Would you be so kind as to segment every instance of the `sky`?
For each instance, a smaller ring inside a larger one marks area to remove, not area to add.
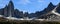
[[[12,0],[14,4],[15,9],[19,9],[17,10],[25,12],[33,13],[37,11],[41,11],[45,9],[51,1],[54,5],[57,5],[60,1],[60,0]],[[0,8],[4,8],[9,2],[11,0],[0,0]]]

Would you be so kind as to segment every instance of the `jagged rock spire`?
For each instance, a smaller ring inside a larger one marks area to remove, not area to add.
[[[10,0],[8,6],[8,17],[9,15],[12,16],[14,15],[14,5],[12,1],[13,0]]]
[[[51,1],[48,6],[49,7],[50,7],[54,6]]]
[[[8,5],[10,8],[14,8],[14,4],[13,4],[12,0],[10,0]]]
[[[47,8],[43,9],[47,12],[48,12],[54,9],[55,6],[51,3],[53,2],[50,2]]]
[[[46,8],[42,11],[40,12],[40,16],[44,16],[48,14],[50,14],[50,13],[55,7],[52,3],[51,1]]]

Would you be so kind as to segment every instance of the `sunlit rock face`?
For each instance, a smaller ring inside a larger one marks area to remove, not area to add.
[[[60,21],[60,16],[55,15],[51,15],[48,19],[47,17],[48,21]]]
[[[51,13],[55,15],[50,15],[50,18],[49,16],[48,20],[53,21],[60,21],[60,16],[59,12],[60,6],[60,2],[52,11]]]

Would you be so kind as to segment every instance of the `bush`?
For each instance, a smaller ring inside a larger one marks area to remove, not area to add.
[[[60,24],[59,22],[43,22],[43,24]]]
[[[20,23],[16,22],[0,22],[0,24],[60,24],[60,22],[54,22],[48,21],[49,22],[44,21],[46,22],[42,21],[44,22],[40,21],[42,22],[38,21],[29,21],[31,22],[27,21],[23,21],[25,22],[18,22]]]

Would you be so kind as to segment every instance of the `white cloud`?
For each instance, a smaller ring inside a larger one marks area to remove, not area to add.
[[[22,0],[18,1],[18,4],[22,4],[27,5],[25,4],[32,3],[28,0]]]
[[[44,0],[38,0],[38,2],[44,2]]]
[[[29,11],[23,10],[22,9],[23,13],[27,12]]]
[[[6,5],[8,1],[4,0],[0,0],[0,8],[2,8]]]
[[[3,8],[5,5],[4,4],[0,4],[0,8]]]

